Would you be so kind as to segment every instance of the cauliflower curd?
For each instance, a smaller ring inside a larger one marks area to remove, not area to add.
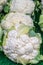
[[[3,7],[3,5],[7,3],[7,0],[0,0],[0,13],[2,11]]]
[[[15,27],[16,29],[22,24],[29,26],[29,28],[30,28],[34,27],[33,22],[33,21],[29,15],[27,15],[20,13],[9,13],[9,15],[8,13],[2,21],[1,24],[4,29],[7,29],[5,30],[12,28],[10,27]]]
[[[21,0],[23,1],[19,0],[11,0],[10,10],[14,12],[19,12],[27,14],[25,13],[30,14],[34,11],[35,3],[31,0]]]
[[[15,62],[22,63],[23,65],[28,63],[37,63],[39,61],[39,59],[35,59],[36,57],[39,56],[40,53],[39,51],[40,50],[41,38],[40,34],[38,33],[36,35],[38,36],[31,37],[28,35],[28,32],[27,33],[24,33],[23,32],[20,34],[21,29],[20,31],[14,29],[14,30],[10,30],[8,33],[5,33],[5,36],[4,35],[3,50],[6,56],[10,59]],[[19,34],[20,34],[20,35]],[[19,36],[18,35],[19,35]]]

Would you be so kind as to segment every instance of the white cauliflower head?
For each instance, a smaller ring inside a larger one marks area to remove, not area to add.
[[[31,14],[34,10],[35,4],[32,0],[21,0],[23,1],[19,0],[11,0],[11,3],[10,10],[14,12],[18,12]]]
[[[18,30],[14,29],[9,31],[10,32],[5,33],[4,39],[3,42],[3,50],[6,56],[10,59],[15,62],[22,63],[23,65],[29,63],[36,63],[40,60],[38,59],[37,59],[36,59],[38,55],[38,58],[39,58],[40,52],[39,53],[41,41],[41,37],[39,33],[36,34],[36,36],[29,36],[28,31],[27,32],[28,28],[27,28],[26,32],[25,29],[27,26],[23,26],[25,27],[20,29],[22,30],[16,29]],[[23,32],[25,31],[25,33]]]
[[[3,5],[7,3],[7,0],[0,0],[0,13],[2,11],[3,7]]]
[[[30,28],[34,27],[33,22],[33,21],[29,15],[27,15],[20,13],[9,13],[9,15],[8,13],[2,21],[1,24],[4,29],[7,29],[5,30],[12,28],[10,27],[15,27],[16,29],[22,24],[29,26],[29,28]]]

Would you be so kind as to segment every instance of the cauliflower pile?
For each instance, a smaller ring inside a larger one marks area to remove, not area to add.
[[[2,11],[3,7],[3,5],[7,3],[7,0],[0,0],[0,13]]]
[[[23,1],[19,0],[11,0],[10,3],[10,12],[5,16],[4,17],[1,22],[1,26],[3,29],[4,35],[2,47],[3,50],[5,55],[10,59],[15,62],[20,63],[24,65],[26,65],[28,63],[34,64],[39,62],[39,60],[43,60],[43,57],[40,53],[40,46],[42,42],[41,36],[40,33],[37,33],[33,30],[35,29],[32,18],[31,18],[30,14],[34,11],[35,5],[34,1],[32,0],[21,0]],[[29,15],[26,15],[27,14]]]
[[[19,0],[11,0],[10,10],[14,12],[19,12],[27,14],[31,14],[34,10],[35,4],[33,1],[34,0],[21,0],[23,1]]]

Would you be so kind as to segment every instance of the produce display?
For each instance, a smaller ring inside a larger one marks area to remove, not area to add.
[[[0,3],[0,65],[28,65],[26,64],[33,65],[43,65],[43,0],[1,0]]]

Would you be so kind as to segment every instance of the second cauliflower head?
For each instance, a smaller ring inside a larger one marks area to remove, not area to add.
[[[19,0],[11,0],[10,6],[10,10],[14,12],[18,12],[27,14],[31,14],[34,10],[35,6],[35,2],[34,4],[33,0],[21,0],[23,1]]]
[[[32,18],[28,15],[27,15],[20,13],[12,13],[14,12],[7,14],[4,18],[1,23],[2,27],[7,30],[11,28],[11,27],[15,27],[17,29],[19,26],[23,24],[29,26],[29,29],[34,27]]]

